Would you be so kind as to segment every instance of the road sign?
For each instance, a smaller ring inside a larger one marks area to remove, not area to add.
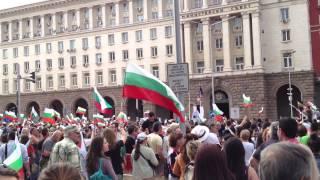
[[[168,83],[171,88],[174,92],[188,92],[189,90],[189,76],[188,67],[188,63],[181,63],[177,64],[168,64],[167,67],[167,75]]]

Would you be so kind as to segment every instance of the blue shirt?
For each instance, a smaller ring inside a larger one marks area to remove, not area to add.
[[[15,141],[10,139],[8,143],[2,145],[1,144],[0,151],[0,163],[3,163],[4,160],[11,155],[11,154],[15,149]],[[27,163],[29,160],[28,154],[27,151],[27,147],[24,145],[20,143],[19,142],[21,149],[22,156],[23,160],[23,163]],[[7,157],[5,157],[5,148],[6,144],[7,144]]]

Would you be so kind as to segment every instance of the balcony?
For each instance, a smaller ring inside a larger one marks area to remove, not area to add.
[[[76,25],[72,25],[71,30],[72,31],[77,31],[79,28],[80,27]]]
[[[59,27],[58,28],[56,33],[58,33],[56,34],[63,33],[65,32],[65,27],[63,26],[61,26]]]
[[[7,35],[5,35],[2,41],[3,42],[8,42],[9,40],[9,36]]]
[[[76,49],[74,48],[70,49],[68,49],[67,52],[70,53],[75,53],[76,51]]]
[[[30,37],[30,32],[25,32],[23,35],[23,39],[31,38]]]
[[[41,31],[37,31],[34,33],[34,37],[40,37],[41,35]]]
[[[14,34],[12,38],[12,40],[19,40],[20,35],[18,34]]]

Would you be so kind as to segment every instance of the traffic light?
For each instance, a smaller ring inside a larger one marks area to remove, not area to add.
[[[28,79],[34,83],[35,83],[35,72],[30,73],[31,75],[30,74],[30,79]]]

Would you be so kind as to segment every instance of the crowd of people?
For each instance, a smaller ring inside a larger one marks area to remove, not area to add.
[[[120,122],[115,119],[109,127],[90,124],[82,126],[78,125],[59,124],[54,125],[34,124],[23,126],[18,124],[2,122],[0,129],[1,138],[0,143],[0,164],[16,149],[15,138],[19,138],[23,163],[23,167],[18,173],[3,165],[0,168],[0,179],[61,180],[94,180],[99,179],[122,180],[128,175],[133,179],[139,180],[158,179],[181,180],[280,180],[288,179],[293,180],[319,180],[320,157],[320,146],[319,119],[299,120],[286,118],[275,121],[257,119],[244,117],[240,120],[225,119],[221,121],[214,121],[199,123],[188,121],[183,129],[175,120],[160,122],[153,112],[149,112],[148,117],[142,121],[136,122]]]

